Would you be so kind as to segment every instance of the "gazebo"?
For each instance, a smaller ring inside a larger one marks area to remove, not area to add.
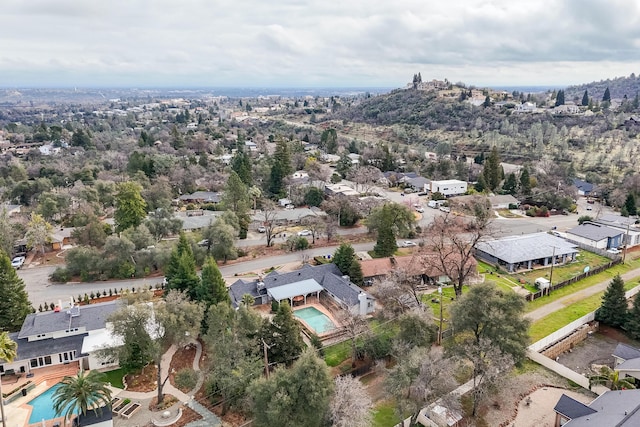
[[[293,306],[294,299],[297,300],[296,297],[303,297],[304,303],[305,305],[307,302],[307,297],[315,292],[318,303],[319,301],[319,293],[324,289],[314,278],[301,281],[267,289],[267,291],[272,300],[276,300],[279,304],[283,300],[288,299],[292,308]]]

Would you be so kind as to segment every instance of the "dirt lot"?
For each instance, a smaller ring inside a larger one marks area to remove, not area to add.
[[[196,352],[196,347],[189,345],[189,346],[178,349],[175,353],[170,363],[170,377],[169,381],[174,387],[178,388],[175,383],[175,376],[177,372],[184,368],[193,368],[193,362]],[[186,393],[191,390],[180,390]]]
[[[575,346],[571,352],[565,353],[558,357],[558,362],[579,373],[584,374],[589,374],[593,373],[590,368],[592,364],[596,364],[601,365],[605,364],[613,367],[613,359],[612,354],[619,341],[636,347],[640,346],[639,343],[632,341],[619,331],[615,329],[605,326],[600,326],[599,331],[591,335],[584,341]]]

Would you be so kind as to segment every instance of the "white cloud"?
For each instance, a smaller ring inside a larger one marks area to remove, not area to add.
[[[214,2],[206,0],[111,0],[105,3],[82,0],[4,0],[3,9],[4,23],[0,38],[0,86],[29,85],[82,85],[301,86],[305,85],[346,86],[401,86],[418,70],[426,78],[443,78],[475,84],[570,84],[629,74],[640,70],[640,4],[635,0],[465,0],[448,1],[434,0],[343,0],[338,2],[314,0],[218,0]]]

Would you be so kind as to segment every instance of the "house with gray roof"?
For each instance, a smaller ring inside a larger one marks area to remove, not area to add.
[[[633,217],[627,217],[617,214],[605,214],[599,216],[595,219],[592,222],[608,226],[609,227],[617,229],[624,232],[624,244],[631,247],[640,245],[640,225],[637,218]]]
[[[573,184],[578,190],[578,194],[582,196],[590,196],[594,191],[594,184],[585,181],[577,178],[573,178]]]
[[[312,207],[310,208],[278,209],[273,215],[268,217],[274,222],[275,225],[294,225],[301,224],[303,220],[309,218],[322,217],[326,217],[326,212],[316,207]],[[256,212],[251,218],[254,226],[262,225],[265,221],[265,212]]]
[[[624,378],[627,377],[631,377],[634,379],[635,383],[640,385],[640,349],[628,345],[623,343],[619,343],[612,354],[614,358],[614,370],[618,372],[620,377]]]
[[[559,237],[543,232],[524,235],[512,236],[476,243],[476,257],[484,260],[489,263],[503,267],[510,272],[514,272],[523,269],[529,270],[538,267],[544,267],[552,265],[563,264],[574,261],[578,251],[577,246]]]
[[[0,373],[12,370],[17,373],[25,373],[42,367],[69,364],[78,361],[83,369],[93,369],[115,365],[112,361],[103,361],[97,355],[82,352],[83,342],[90,336],[97,334],[105,330],[108,317],[120,307],[117,301],[82,306],[74,305],[70,302],[60,302],[54,311],[39,312],[28,315],[25,319],[20,331],[9,335],[17,344],[17,356],[12,363],[0,363]]]
[[[640,425],[640,390],[617,390],[605,392],[587,406],[563,394],[554,409],[556,413],[556,419],[555,426],[574,427],[634,427]]]
[[[597,249],[606,250],[613,248],[617,248],[623,244],[624,232],[618,229],[612,228],[605,225],[587,221],[567,231],[566,234],[568,239]]]
[[[184,203],[192,203],[199,204],[208,203],[217,204],[221,202],[220,193],[215,192],[201,191],[196,191],[195,193],[182,195],[179,198],[180,201]]]
[[[340,306],[354,313],[364,315],[371,313],[375,310],[375,299],[351,282],[347,276],[343,276],[335,264],[331,263],[318,266],[311,266],[306,264],[300,269],[292,272],[282,273],[274,271],[263,277],[259,277],[255,280],[248,281],[240,278],[229,287],[232,304],[236,307],[240,304],[244,295],[249,294],[255,299],[255,305],[269,304],[272,300],[278,301],[288,300],[293,307],[293,301],[300,301],[306,303],[314,300],[318,302],[321,294],[328,296]]]

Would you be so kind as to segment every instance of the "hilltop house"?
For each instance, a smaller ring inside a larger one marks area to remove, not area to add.
[[[320,296],[325,295],[341,307],[355,314],[366,315],[372,313],[375,309],[375,299],[351,282],[348,277],[343,275],[335,264],[330,263],[318,266],[312,266],[305,264],[301,269],[286,273],[271,272],[263,278],[249,281],[240,278],[229,287],[232,304],[236,307],[240,305],[245,294],[251,295],[255,301],[255,305],[262,305],[277,301],[289,300],[291,307],[296,301],[305,304],[309,301],[320,301]]]

